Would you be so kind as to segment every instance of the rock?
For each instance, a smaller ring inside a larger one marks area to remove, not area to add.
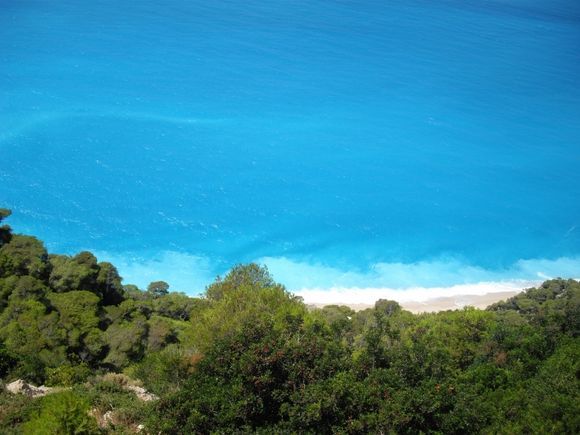
[[[141,387],[133,385],[128,385],[124,387],[127,391],[132,391],[137,397],[138,398],[143,401],[149,401],[158,400],[158,396],[154,394],[150,393],[145,389]]]
[[[133,392],[137,397],[139,399],[143,401],[151,401],[159,399],[155,394],[149,393],[145,388],[141,387],[141,382],[137,380],[134,380],[123,374],[113,373],[107,373],[100,378],[102,381],[111,382],[117,385],[127,391]]]
[[[93,408],[87,413],[91,416],[97,421],[97,425],[102,429],[108,429],[115,424],[115,414],[111,409],[103,414],[98,408]]]
[[[37,387],[21,379],[19,379],[5,386],[7,391],[13,394],[23,394],[31,398],[40,397],[44,396],[53,392],[56,392],[54,388],[43,386]]]
[[[103,416],[103,418],[104,422],[108,424],[113,422],[113,411],[109,410]]]

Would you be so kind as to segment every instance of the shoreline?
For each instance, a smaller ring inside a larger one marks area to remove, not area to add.
[[[399,303],[402,308],[415,314],[460,309],[469,306],[480,309],[484,309],[492,304],[513,297],[525,289],[517,290],[490,292],[483,294],[459,294],[448,296],[441,296],[432,298],[425,300],[402,300],[392,299]],[[374,303],[370,303],[342,302],[339,300],[336,301],[320,302],[305,302],[309,307],[320,308],[331,305],[347,306],[355,311],[360,311],[365,309],[374,307]]]

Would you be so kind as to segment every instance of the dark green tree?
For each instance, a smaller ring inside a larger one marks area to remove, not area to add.
[[[282,285],[276,283],[266,267],[253,263],[246,265],[237,265],[223,278],[218,276],[215,282],[208,286],[205,293],[206,297],[211,300],[219,300],[228,292],[235,289],[243,287],[258,289],[265,288],[276,287],[283,289]]]
[[[98,272],[95,281],[95,286],[92,291],[100,296],[101,300],[101,304],[106,306],[111,305],[117,305],[124,300],[124,291],[121,283],[122,279],[114,265],[108,262],[100,262],[98,265]]]
[[[0,225],[0,247],[4,244],[9,242],[11,238],[11,230],[10,226],[6,225],[2,225],[1,227]],[[0,223],[6,218],[10,216],[12,211],[4,208],[0,208]]]
[[[168,294],[170,285],[164,281],[154,281],[149,284],[147,288],[147,292],[152,298],[156,298],[164,296]]]
[[[9,243],[4,244],[0,249],[0,276],[4,276],[17,275],[17,276],[28,275],[41,279],[45,279],[50,271],[50,266],[48,262],[48,255],[43,243],[34,237],[21,235],[13,235]]]
[[[96,257],[88,252],[82,252],[73,257],[59,255],[51,255],[50,260],[52,267],[49,279],[49,283],[52,289],[57,292],[64,292],[81,290],[94,291],[97,287],[97,277],[99,272],[99,268]]]

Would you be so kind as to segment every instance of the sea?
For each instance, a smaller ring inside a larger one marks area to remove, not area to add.
[[[0,0],[0,206],[14,211],[8,222],[16,232],[37,235],[50,251],[70,255],[87,249],[117,266],[125,282],[145,287],[149,281],[166,280],[173,290],[195,295],[236,264],[254,262],[266,265],[276,280],[303,297],[345,294],[357,302],[379,294],[433,298],[453,288],[478,292],[524,286],[554,277],[580,278],[580,3],[576,0],[153,0]]]

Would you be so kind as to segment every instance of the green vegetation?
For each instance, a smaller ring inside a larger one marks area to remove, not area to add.
[[[6,384],[16,379],[61,388],[58,392],[34,400],[0,390],[0,433],[61,434],[122,433],[353,433],[580,433],[580,283],[573,280],[554,279],[485,310],[467,309],[418,315],[403,310],[395,301],[380,300],[374,308],[356,312],[342,305],[311,309],[274,280],[265,268],[254,264],[237,266],[209,286],[202,297],[194,298],[170,291],[167,282],[153,281],[144,292],[133,285],[123,286],[115,267],[85,251],[75,256],[49,255],[41,242],[33,237],[13,234],[7,225],[0,226],[0,378]],[[128,386],[135,389],[138,382],[161,398],[150,402],[140,401]],[[11,213],[0,208],[0,221]]]
[[[85,435],[98,434],[99,432],[96,421],[88,414],[89,408],[89,403],[82,397],[70,391],[65,391],[46,396],[40,399],[40,409],[34,414],[30,420],[23,425],[23,433],[33,435],[74,434]]]

